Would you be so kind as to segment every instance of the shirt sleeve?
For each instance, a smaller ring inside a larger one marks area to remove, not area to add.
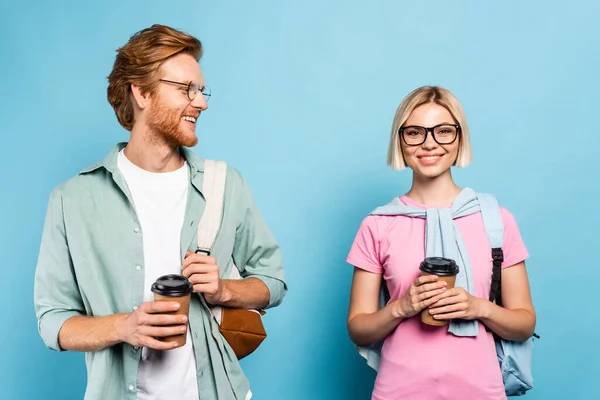
[[[502,245],[504,256],[504,261],[501,268],[505,268],[513,266],[527,259],[529,255],[521,237],[515,218],[509,211],[501,207],[501,213],[504,225],[503,247]]]
[[[239,195],[241,213],[236,231],[236,236],[233,251],[233,258],[237,266],[244,266],[243,277],[251,277],[259,279],[268,287],[270,298],[267,308],[279,305],[282,301],[287,291],[287,286],[284,276],[281,250],[259,210],[250,189],[238,171],[231,167],[230,172],[239,179],[241,189]]]
[[[363,221],[360,226],[349,253],[346,260],[350,264],[372,273],[383,273],[383,268],[379,260],[380,242],[378,238],[376,221],[374,216],[368,216]]]
[[[63,215],[63,199],[60,190],[55,189],[50,197],[43,231],[34,284],[34,301],[39,333],[47,347],[54,350],[61,351],[58,341],[58,334],[65,321],[74,316],[85,315],[85,310],[78,287],[68,246]]]

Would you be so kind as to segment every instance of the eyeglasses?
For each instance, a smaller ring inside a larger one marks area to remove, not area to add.
[[[189,100],[192,101],[194,100],[199,92],[201,92],[207,102],[211,95],[211,89],[206,86],[202,87],[194,81],[190,81],[189,83],[184,83],[173,81],[163,79],[159,79],[160,82],[177,85],[181,86],[186,88],[187,95]]]
[[[441,124],[428,128],[420,126],[408,126],[399,128],[399,133],[406,145],[411,146],[415,146],[423,144],[426,141],[428,132],[431,132],[434,140],[440,145],[453,143],[458,136],[458,133],[460,129],[460,125],[456,124]]]

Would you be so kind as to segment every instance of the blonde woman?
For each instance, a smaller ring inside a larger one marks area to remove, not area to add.
[[[375,212],[365,218],[360,227],[347,259],[354,267],[348,322],[349,337],[359,346],[370,346],[383,341],[380,357],[375,362],[378,372],[372,396],[376,400],[407,399],[479,399],[507,399],[498,362],[492,332],[505,340],[524,341],[532,336],[536,321],[525,264],[528,255],[514,218],[505,208],[499,208],[504,230],[502,240],[503,262],[501,266],[501,285],[502,307],[489,300],[492,275],[491,247],[479,212],[449,217],[449,222],[454,224],[458,245],[464,249],[459,267],[469,276],[469,290],[459,286],[451,288],[436,275],[421,276],[420,265],[426,255],[426,228],[430,215],[451,215],[458,201],[473,202],[472,190],[458,187],[452,177],[451,166],[466,167],[471,161],[471,150],[467,122],[461,105],[449,91],[436,86],[425,86],[415,90],[402,101],[394,117],[387,162],[395,171],[410,167],[413,176],[411,189],[406,194],[394,199],[395,205],[423,211],[427,218],[404,215],[385,215]],[[444,327],[423,324],[419,315],[425,309],[435,321],[452,321]],[[391,298],[383,308],[379,307],[380,291],[385,284]]]

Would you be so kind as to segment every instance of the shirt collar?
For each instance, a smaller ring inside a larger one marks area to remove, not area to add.
[[[114,147],[103,160],[81,171],[80,174],[84,174],[92,172],[102,167],[112,173],[116,171],[118,167],[118,153],[127,146],[127,142],[121,142]],[[204,169],[204,160],[196,155],[196,154],[187,148],[183,147],[180,147],[180,151],[190,167],[191,176],[194,176],[197,171],[203,173]]]

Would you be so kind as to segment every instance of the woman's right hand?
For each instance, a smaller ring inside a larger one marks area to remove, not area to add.
[[[438,281],[438,276],[434,275],[424,275],[419,277],[412,282],[409,288],[403,296],[395,301],[394,308],[396,315],[404,319],[412,317],[419,313],[424,309],[435,303],[439,300],[439,296],[446,291],[447,282],[443,281]]]

